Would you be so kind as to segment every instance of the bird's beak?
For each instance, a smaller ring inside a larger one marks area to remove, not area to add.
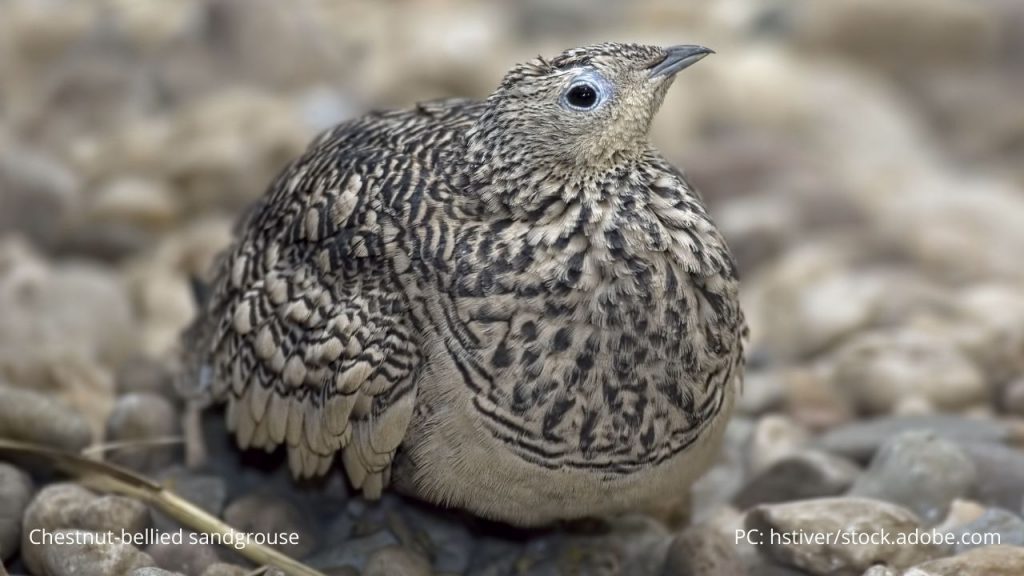
[[[670,77],[697,62],[709,54],[715,53],[712,49],[697,45],[679,45],[669,47],[665,49],[666,55],[664,59],[648,68],[650,79]]]

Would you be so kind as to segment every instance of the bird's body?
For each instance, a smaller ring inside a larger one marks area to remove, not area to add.
[[[338,452],[352,484],[374,497],[392,480],[400,489],[423,498],[520,525],[619,511],[681,492],[707,466],[721,436],[742,367],[743,322],[732,258],[696,192],[646,141],[646,128],[669,83],[649,70],[672,57],[672,52],[644,46],[606,44],[517,67],[487,102],[453,100],[371,115],[341,125],[319,137],[303,156],[286,169],[241,226],[238,239],[218,266],[212,298],[189,340],[213,397],[228,403],[228,421],[242,447],[287,446],[292,471],[306,476],[324,473]],[[613,97],[586,110],[574,104],[592,102],[586,89],[557,106],[574,114],[594,109],[604,115],[602,130],[576,122],[558,126],[559,111],[532,103],[548,94],[531,83],[551,80],[555,96],[582,82],[603,86],[588,74],[614,75],[604,58],[624,60],[655,86],[616,84]],[[652,108],[630,116],[627,103]]]

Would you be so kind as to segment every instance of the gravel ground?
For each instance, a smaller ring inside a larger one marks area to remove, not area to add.
[[[152,477],[246,532],[295,534],[277,548],[330,575],[524,575],[735,576],[1024,574],[1024,161],[1024,4],[1010,0],[779,0],[481,3],[457,0],[362,2],[243,0],[8,0],[0,4],[0,436],[76,451],[100,443],[134,442],[181,435],[183,406],[172,385],[179,332],[195,313],[189,278],[202,275],[229,238],[232,221],[317,131],[363,111],[444,96],[485,96],[514,61],[598,40],[705,44],[719,52],[680,78],[663,108],[652,136],[669,158],[687,168],[739,258],[752,337],[746,385],[717,465],[691,489],[687,506],[540,531],[518,531],[388,494],[377,504],[351,494],[338,470],[323,481],[295,484],[278,454],[242,453],[232,446],[216,412],[203,417],[211,464],[188,470],[178,444],[112,451],[107,459]],[[99,493],[18,462],[0,462],[0,574],[241,576],[254,568],[229,548],[207,543],[136,499]],[[182,542],[82,541],[110,530],[183,535]],[[64,538],[65,544],[39,543],[40,530]]]

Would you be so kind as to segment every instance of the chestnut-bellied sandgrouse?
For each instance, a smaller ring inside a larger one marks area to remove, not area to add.
[[[195,384],[212,400],[227,402],[227,421],[241,448],[286,446],[290,467],[297,476],[322,475],[338,455],[352,484],[374,498],[389,484],[420,498],[519,525],[617,512],[676,495],[707,467],[718,446],[742,372],[745,324],[738,302],[735,263],[696,190],[648,142],[649,127],[677,73],[712,52],[704,47],[604,43],[517,65],[485,101],[449,100],[367,115],[330,128],[284,170],[241,224],[235,242],[220,259],[202,314],[186,336]]]

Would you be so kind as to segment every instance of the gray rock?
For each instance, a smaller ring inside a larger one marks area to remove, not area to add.
[[[219,562],[220,558],[217,550],[213,545],[200,543],[192,543],[185,539],[181,543],[163,542],[154,543],[147,547],[146,551],[161,568],[181,573],[187,576],[200,576],[211,566]]]
[[[298,535],[295,544],[290,537],[285,543],[273,543],[274,547],[294,558],[302,558],[316,547],[318,538],[311,519],[291,501],[283,497],[263,491],[256,491],[243,496],[230,503],[224,511],[224,520],[240,531],[250,533]]]
[[[665,563],[660,572],[661,576],[744,576],[747,572],[736,552],[734,544],[720,532],[708,526],[693,526],[674,538],[669,548]]]
[[[956,498],[964,496],[973,488],[976,478],[976,471],[972,461],[956,444],[941,438],[930,432],[911,431],[895,436],[879,450],[869,467],[857,480],[849,491],[849,495],[883,500],[902,505],[915,513],[928,525],[938,524],[946,514],[952,501]]]
[[[22,557],[29,569],[35,572],[42,572],[50,549],[65,547],[61,545],[34,544],[40,541],[39,535],[45,532],[54,532],[61,529],[73,529],[100,534],[111,533],[119,537],[122,532],[137,533],[148,527],[150,521],[148,508],[139,501],[121,496],[98,496],[76,484],[60,483],[49,485],[38,492],[26,510],[24,516],[22,536]],[[80,545],[73,554],[99,554],[92,546]],[[111,553],[120,557],[128,553],[120,546],[111,546]],[[64,558],[59,553],[54,558]],[[136,551],[133,546],[126,547]]]
[[[1018,510],[1024,500],[1024,453],[1020,449],[994,444],[969,443],[960,446],[974,464],[977,472],[977,478],[973,498],[989,506],[995,506],[1011,510]]]
[[[891,438],[903,432],[914,430],[925,430],[934,432],[938,437],[961,443],[972,442],[997,444],[1010,442],[1019,437],[1020,432],[1008,423],[987,419],[976,419],[946,415],[927,415],[925,416],[903,416],[883,417],[851,423],[828,431],[817,439],[816,446],[824,450],[863,462],[870,460],[879,447]]]
[[[864,572],[862,576],[900,576],[900,572],[888,566],[880,565],[875,565]]]
[[[809,436],[808,431],[790,418],[780,414],[770,414],[758,419],[747,447],[747,469],[752,473],[756,474],[766,469],[780,459],[797,452],[808,442]]]
[[[845,458],[816,450],[808,450],[787,456],[777,461],[770,467],[750,480],[733,500],[734,505],[741,509],[745,509],[755,505],[838,495],[849,489],[861,472],[860,467],[854,462]]]
[[[72,529],[61,529],[53,532],[53,537],[61,542],[41,546],[42,552],[39,558],[40,565],[32,571],[49,576],[130,576],[139,568],[155,566],[153,559],[133,546],[120,543],[116,534]]]
[[[180,419],[172,403],[162,396],[150,393],[131,393],[119,397],[107,421],[106,436],[107,441],[128,443],[170,438],[180,436]],[[166,467],[176,460],[180,451],[180,446],[174,445],[165,446],[144,444],[137,447],[128,446],[111,452],[108,457],[111,462],[139,471],[157,470]]]
[[[1024,548],[998,545],[974,549],[958,555],[929,561],[918,565],[906,572],[903,576],[1019,576],[1024,573]]]
[[[471,561],[466,573],[467,576],[501,576],[505,574],[514,573],[516,565],[523,552],[524,546],[520,543],[501,538],[488,536],[478,539],[475,544]]]
[[[172,369],[167,363],[143,356],[135,356],[128,359],[118,367],[115,378],[116,391],[120,395],[135,393],[146,393],[160,395],[172,400],[178,400],[178,395],[174,387],[174,374]]]
[[[185,576],[178,572],[173,572],[155,567],[144,567],[134,570],[131,574],[131,576]]]
[[[398,540],[390,531],[381,530],[367,536],[352,539],[339,543],[328,542],[323,551],[316,554],[307,560],[308,565],[318,568],[339,568],[345,566],[349,566],[358,570],[362,570],[373,553],[383,548],[399,544]]]
[[[246,568],[237,565],[220,562],[218,562],[208,566],[201,576],[245,576],[251,571]]]
[[[8,560],[12,558],[18,550],[21,535],[22,521],[25,510],[28,506],[32,496],[34,488],[31,478],[24,472],[8,464],[0,462],[0,561]]]
[[[930,405],[941,410],[961,410],[966,407],[980,405],[988,401],[990,392],[982,373],[968,357],[949,339],[924,330],[907,328],[891,331],[864,333],[855,337],[837,353],[834,374],[836,387],[851,398],[858,409],[871,413],[890,413],[909,397],[921,398]]]
[[[370,555],[361,576],[431,576],[430,562],[425,558],[407,549],[397,546],[389,546],[376,551]]]
[[[183,468],[172,468],[164,471],[159,477],[162,484],[171,490],[177,495],[206,511],[218,517],[222,515],[227,497],[227,486],[222,477],[193,472]],[[179,524],[158,511],[154,511],[153,518],[154,526],[159,530],[166,532],[179,529]]]
[[[49,446],[75,452],[79,451],[92,441],[92,433],[87,422],[79,413],[48,396],[31,391],[8,387],[0,383],[0,437]]]
[[[465,523],[446,515],[422,511],[418,509],[410,509],[406,515],[412,528],[420,533],[427,546],[427,552],[432,559],[433,569],[438,572],[462,574],[467,570],[473,545],[473,539]]]
[[[0,142],[0,230],[19,232],[41,247],[50,248],[55,246],[81,203],[80,185],[77,176],[54,158],[35,152],[11,146],[4,142]]]
[[[862,498],[840,497],[817,499],[780,504],[758,506],[748,513],[746,523],[747,530],[756,530],[763,543],[758,548],[759,552],[779,563],[799,569],[816,576],[859,576],[874,564],[881,563],[900,569],[904,569],[935,557],[940,550],[929,544],[899,545],[896,540],[922,528],[920,521],[912,512],[902,507],[881,501]],[[876,536],[872,542],[871,534],[887,534],[888,542]]]
[[[728,423],[722,447],[718,455],[718,461],[701,477],[692,486],[691,495],[693,507],[692,516],[697,521],[705,519],[715,510],[732,499],[741,488],[747,475],[745,461],[745,449],[749,444],[755,425],[747,418],[735,417]]]
[[[990,508],[974,521],[952,529],[951,532],[957,535],[955,553],[960,554],[969,550],[996,543],[1006,545],[1024,547],[1024,521],[1016,514],[999,508]],[[997,536],[995,541],[990,539]]]
[[[1003,388],[1000,400],[1001,406],[1007,413],[1019,416],[1024,415],[1024,377],[1013,380]]]

